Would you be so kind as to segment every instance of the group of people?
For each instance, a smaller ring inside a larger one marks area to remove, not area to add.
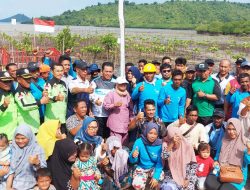
[[[114,73],[114,64],[110,62],[104,62],[100,69],[97,63],[89,64],[80,59],[73,61],[68,51],[56,62],[52,61],[47,53],[41,61],[28,63],[26,68],[20,68],[14,63],[10,63],[6,66],[6,70],[0,73],[0,189],[34,190],[56,190],[134,189],[138,190],[149,189],[176,190],[242,190],[246,184],[250,157],[250,62],[243,58],[238,58],[235,63],[236,72],[232,72],[230,60],[224,59],[220,61],[217,73],[213,73],[215,62],[211,59],[207,59],[196,65],[187,65],[187,60],[181,56],[173,60],[169,57],[163,57],[161,62],[157,61],[148,62],[144,59],[138,60],[138,65],[127,63],[125,67],[125,77],[116,77]],[[232,169],[239,169],[241,179],[236,175],[231,179],[223,177],[226,169],[229,173]]]

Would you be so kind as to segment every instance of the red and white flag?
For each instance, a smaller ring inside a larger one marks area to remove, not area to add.
[[[46,20],[42,20],[37,18],[35,18],[33,19],[34,25],[34,27],[35,31],[39,32],[43,32],[52,33],[55,31],[55,22],[51,20],[50,21]]]

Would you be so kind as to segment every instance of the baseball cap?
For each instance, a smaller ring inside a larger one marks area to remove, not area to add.
[[[81,60],[75,60],[73,64],[74,71],[76,68],[83,69],[88,69],[88,67],[87,63]]]
[[[187,68],[186,72],[193,71],[195,72],[196,71],[195,66],[196,65],[189,65]]]
[[[16,74],[18,77],[22,77],[26,79],[28,78],[32,78],[32,76],[27,68],[20,68],[22,69],[18,69],[16,73]]]
[[[206,63],[209,65],[214,65],[215,64],[213,59],[206,59],[205,62]]]
[[[246,59],[242,57],[238,58],[237,59],[235,62],[237,64],[241,64],[246,61]]]
[[[123,77],[119,77],[116,79],[116,83],[119,84],[126,84],[124,83],[128,84],[128,81]]]
[[[221,109],[215,109],[213,113],[213,116],[217,116],[223,118],[225,117],[225,114],[223,110]]]
[[[157,65],[161,65],[161,63],[159,61],[155,60],[154,60],[153,59],[152,64]]]
[[[100,72],[100,69],[96,63],[94,63],[90,65],[89,68],[90,73],[93,72],[98,71],[96,72]]]
[[[204,71],[208,70],[208,64],[205,62],[201,62],[203,63],[198,64],[196,69],[199,71]]]
[[[27,67],[30,72],[33,72],[39,69],[38,64],[39,63],[33,62],[29,62],[28,65],[28,67]]]
[[[48,71],[50,71],[50,67],[48,65],[44,64],[42,64],[39,69],[40,73],[50,72]]]
[[[250,62],[249,62],[245,60],[245,61],[241,63],[241,67],[245,67],[246,66],[250,67]]]
[[[12,81],[13,79],[9,74],[7,71],[4,71],[0,72],[0,80],[3,81]]]

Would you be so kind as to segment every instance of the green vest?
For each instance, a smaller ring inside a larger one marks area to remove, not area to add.
[[[9,140],[12,140],[15,130],[18,124],[17,121],[17,106],[15,103],[13,94],[11,92],[7,92],[3,91],[0,89],[0,108],[1,106],[0,113],[0,133],[5,133],[8,137]],[[10,99],[10,103],[7,108],[4,108],[3,105],[5,97],[7,97]]]
[[[211,116],[213,115],[214,107],[214,102],[209,100],[206,98],[200,98],[197,96],[197,92],[201,91],[200,90],[207,94],[213,94],[215,83],[211,76],[209,76],[209,78],[204,82],[203,82],[199,79],[197,79],[193,82],[192,87],[194,93],[193,100],[193,105],[195,105],[198,109],[198,113],[199,117],[206,117]]]
[[[18,125],[23,124],[27,124],[31,127],[33,132],[36,134],[40,125],[40,120],[39,109],[36,101],[34,97],[31,93],[30,91],[24,90],[19,86],[16,91],[15,96],[15,100],[18,106],[18,113],[17,117]]]

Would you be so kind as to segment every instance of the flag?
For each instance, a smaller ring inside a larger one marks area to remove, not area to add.
[[[34,25],[34,27],[35,31],[39,32],[43,32],[52,33],[55,31],[55,22],[51,20],[50,21],[46,20],[42,20],[37,18],[35,18],[33,19]]]

